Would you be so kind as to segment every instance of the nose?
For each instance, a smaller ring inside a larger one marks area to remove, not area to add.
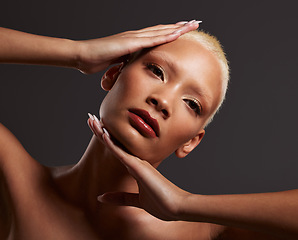
[[[152,106],[159,112],[161,112],[163,118],[166,119],[170,117],[171,113],[170,105],[169,104],[169,100],[167,98],[159,96],[160,95],[154,94],[150,96],[146,100],[148,104]]]

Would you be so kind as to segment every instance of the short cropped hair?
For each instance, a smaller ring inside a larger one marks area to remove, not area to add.
[[[221,107],[224,101],[228,86],[229,78],[229,68],[227,59],[224,51],[222,46],[217,38],[214,36],[201,30],[195,30],[184,34],[178,38],[194,40],[199,43],[214,55],[218,61],[221,69],[222,87],[221,95],[220,97],[220,101],[216,109],[212,112],[210,116],[206,122],[203,127],[207,127]],[[131,54],[128,60],[128,64],[133,62],[135,60],[140,56],[151,49],[152,48],[147,48],[149,49],[144,49]]]
[[[204,126],[205,128],[213,119],[215,114],[218,112],[222,105],[224,101],[228,86],[229,80],[229,76],[230,74],[228,61],[226,57],[226,55],[221,44],[217,38],[207,33],[202,30],[196,30],[189,32],[179,37],[181,38],[193,40],[198,42],[209,51],[216,57],[220,65],[222,74],[221,73],[222,81],[222,93],[219,104],[218,105],[214,112],[213,112]]]

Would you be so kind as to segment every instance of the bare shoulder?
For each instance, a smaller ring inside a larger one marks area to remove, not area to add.
[[[30,156],[19,141],[17,139],[4,125],[0,123],[0,227],[0,239],[8,239],[9,232],[14,220],[16,211],[18,211],[17,207],[19,199],[25,199],[33,194],[30,190],[36,190],[41,178],[45,178],[47,170]]]
[[[0,163],[2,167],[3,163],[4,165],[7,158],[15,158],[21,154],[25,154],[25,151],[23,147],[19,141],[17,139],[4,125],[0,123]]]
[[[10,229],[12,222],[12,214],[9,196],[7,193],[7,188],[4,180],[3,175],[0,171],[0,227],[1,225],[0,232],[0,239],[8,239],[9,233],[10,233]]]
[[[5,176],[5,172],[8,171],[12,168],[15,170],[15,168],[20,168],[20,169],[25,166],[31,165],[35,165],[38,166],[39,164],[31,157],[18,140],[4,125],[0,123],[0,166],[1,170],[4,174]],[[26,167],[24,170],[28,169],[28,167]]]
[[[48,169],[39,163],[29,155],[22,145],[17,139],[4,125],[0,123],[0,168],[2,179],[8,188],[11,195],[15,194],[18,196],[23,193],[21,192],[26,190],[28,185],[32,188],[37,186],[38,183],[43,179],[48,177]]]

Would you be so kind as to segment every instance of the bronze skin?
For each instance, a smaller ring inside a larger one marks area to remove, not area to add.
[[[217,60],[210,51],[206,50],[202,45],[193,40],[181,38],[171,43],[156,47],[138,57],[123,68],[114,67],[108,70],[102,80],[103,84],[109,92],[101,105],[100,114],[105,127],[128,151],[137,156],[148,161],[157,168],[160,162],[173,152],[179,157],[184,157],[199,144],[204,135],[204,125],[218,104],[221,94],[221,71]],[[145,135],[129,121],[129,111],[136,108],[146,110],[151,117],[157,120],[160,130],[159,135],[153,138]]]
[[[88,59],[79,64],[73,61],[78,55],[76,42],[65,40],[41,37],[14,31],[2,30],[4,37],[10,37],[3,42],[9,46],[0,45],[6,51],[2,55],[7,62],[6,55],[10,57],[8,63],[24,63],[23,56],[26,56],[25,63],[41,63],[75,67],[84,72],[95,72],[126,55],[132,48],[134,52],[146,47],[152,47],[159,44],[168,43],[154,48],[130,62],[122,68],[115,66],[108,70],[102,80],[102,86],[109,91],[101,106],[100,113],[105,127],[129,152],[146,160],[156,167],[166,157],[175,151],[178,157],[184,157],[198,145],[204,135],[204,125],[220,101],[221,91],[220,68],[215,57],[197,42],[182,38],[168,44],[180,35],[197,28],[199,23],[194,22],[189,24],[151,27],[146,30],[125,33],[101,39],[80,42],[79,49],[88,52],[78,59]],[[0,209],[2,214],[0,218],[0,236],[4,239],[127,239],[132,240],[145,239],[205,239],[213,233],[217,233],[223,228],[209,224],[177,221],[173,222],[161,221],[142,209],[126,206],[111,206],[97,201],[97,196],[109,192],[125,192],[138,193],[139,189],[138,184],[123,165],[103,143],[99,138],[93,136],[84,154],[78,163],[72,166],[50,168],[40,164],[29,155],[13,135],[4,126],[0,125],[0,158],[1,162]],[[6,49],[16,49],[15,45],[19,46],[14,54]],[[139,123],[144,120],[143,129]],[[114,46],[121,46],[120,50],[114,48]],[[94,62],[94,55],[98,56]],[[147,126],[149,131],[144,130]]]

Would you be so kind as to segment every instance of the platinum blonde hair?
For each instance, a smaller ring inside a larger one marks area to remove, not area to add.
[[[222,89],[219,103],[215,110],[211,113],[210,117],[207,120],[203,127],[207,127],[221,107],[224,101],[228,86],[229,78],[229,67],[227,59],[225,53],[221,44],[217,38],[201,30],[195,30],[184,34],[181,36],[179,38],[192,40],[199,43],[200,44],[214,55],[218,61],[221,69],[222,87]],[[148,49],[143,49],[134,53],[130,55],[130,60],[129,58],[128,62],[132,62],[137,58],[144,53],[144,50],[150,50],[150,48]]]
[[[222,92],[221,96],[220,101],[217,107],[213,112],[204,126],[205,128],[213,119],[215,114],[218,112],[222,105],[224,101],[228,86],[229,80],[229,76],[230,74],[228,61],[226,57],[226,55],[221,44],[217,38],[201,30],[197,30],[186,33],[179,38],[193,40],[198,42],[209,51],[216,57],[219,63],[221,69],[222,87]]]

